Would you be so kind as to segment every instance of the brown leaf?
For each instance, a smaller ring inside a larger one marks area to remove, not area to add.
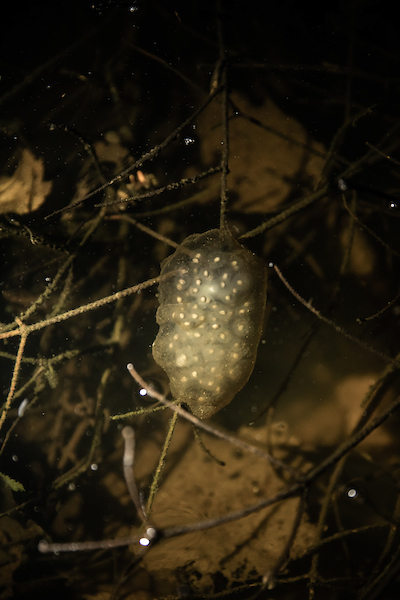
[[[311,190],[320,177],[324,163],[324,147],[309,136],[302,124],[293,117],[286,114],[268,98],[261,106],[255,106],[239,94],[232,94],[232,98],[236,106],[255,123],[241,117],[230,120],[230,140],[228,189],[235,192],[236,198],[232,205],[233,210],[251,213],[261,213],[274,211],[284,202],[299,183]],[[201,143],[201,156],[204,164],[212,164],[220,151],[222,133],[220,107],[214,104],[210,109],[204,112],[199,121],[197,133]]]
[[[11,212],[19,214],[26,214],[38,209],[44,203],[46,196],[50,193],[52,186],[52,182],[48,181],[44,181],[44,166],[42,158],[36,158],[29,149],[23,149],[16,169],[14,173],[11,177],[5,176],[0,177],[0,213],[7,213]]]

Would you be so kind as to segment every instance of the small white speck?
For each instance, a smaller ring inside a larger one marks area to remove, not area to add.
[[[204,270],[204,272],[203,272],[205,277],[208,277],[209,273],[208,270]]]
[[[196,279],[195,284],[196,282],[196,285],[200,286],[201,284],[201,279]]]
[[[220,284],[221,289],[222,288],[225,288],[226,286],[226,284],[223,280]]]
[[[228,273],[224,273],[222,277],[223,280],[226,280],[228,277]]]
[[[197,376],[197,371],[192,371],[192,375],[195,379]]]
[[[143,546],[148,546],[150,543],[155,537],[157,532],[156,531],[153,527],[148,527],[145,534],[146,537],[143,537],[139,539],[139,544]]]
[[[216,263],[220,261],[220,257],[218,256],[214,258],[214,262]]]
[[[198,262],[199,264],[199,259],[195,257],[195,258],[192,259],[192,262],[197,264]]]
[[[212,326],[213,329],[217,329],[221,326],[217,323],[214,323]]]
[[[202,296],[200,299],[201,302],[206,302],[206,300],[207,300],[205,296]]]
[[[231,298],[231,296],[230,295],[226,295],[225,298],[225,300],[229,301]]]
[[[150,540],[146,538],[140,538],[139,543],[142,547],[143,545],[144,547],[149,545],[150,544]]]

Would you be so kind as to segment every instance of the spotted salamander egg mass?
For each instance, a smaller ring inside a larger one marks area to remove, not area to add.
[[[263,262],[233,239],[230,233],[224,230],[214,229],[201,234],[195,234],[186,238],[173,254],[162,262],[158,295],[160,304],[156,316],[160,329],[153,344],[153,358],[169,375],[171,392],[175,399],[188,405],[193,414],[202,419],[210,417],[230,402],[238,391],[245,385],[253,370],[262,329],[266,297],[266,269]]]

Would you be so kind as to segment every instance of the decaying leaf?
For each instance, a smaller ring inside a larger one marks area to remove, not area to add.
[[[44,166],[42,158],[36,158],[29,149],[23,149],[20,156],[15,172],[11,177],[5,176],[0,177],[0,213],[9,213],[26,214],[38,209],[42,205],[52,188],[52,182],[44,180]]]
[[[249,213],[269,212],[277,209],[288,197],[293,188],[301,181],[303,189],[313,188],[321,175],[324,162],[323,156],[325,151],[323,145],[312,139],[299,121],[283,112],[272,100],[267,98],[261,106],[255,106],[238,93],[230,95],[232,100],[242,115],[247,115],[249,118],[239,117],[230,120],[230,129],[229,188],[237,194],[232,205],[232,209]],[[198,133],[201,144],[201,157],[206,165],[213,162],[220,146],[221,134],[220,107],[213,104],[199,119]],[[208,132],[202,135],[203,127]]]

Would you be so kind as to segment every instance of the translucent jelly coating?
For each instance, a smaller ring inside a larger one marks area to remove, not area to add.
[[[186,238],[173,254],[161,263],[161,278],[158,291],[159,303],[156,318],[160,328],[153,345],[153,358],[166,372],[169,378],[171,392],[175,399],[188,405],[193,414],[202,419],[209,418],[229,403],[240,389],[245,385],[253,370],[262,329],[266,299],[266,269],[263,262],[233,239],[228,232],[216,229],[193,235]]]

